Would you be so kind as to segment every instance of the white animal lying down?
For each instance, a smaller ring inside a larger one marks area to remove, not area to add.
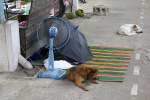
[[[129,35],[134,35],[139,33],[143,33],[143,31],[141,27],[135,24],[125,24],[121,26],[120,25],[119,31],[118,29],[117,34],[131,36]]]

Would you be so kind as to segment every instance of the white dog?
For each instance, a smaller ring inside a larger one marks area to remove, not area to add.
[[[135,24],[125,24],[121,26],[120,25],[119,31],[118,29],[117,34],[131,36],[129,35],[134,35],[139,33],[143,33],[143,31],[141,27]]]

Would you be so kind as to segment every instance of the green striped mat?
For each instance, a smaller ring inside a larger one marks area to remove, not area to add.
[[[133,51],[133,49],[125,48],[115,48],[105,47],[91,46],[90,49],[93,55],[93,56],[92,60],[88,61],[86,64],[91,66],[92,67],[96,67],[98,70],[97,76],[96,76],[98,80],[102,81],[111,82],[120,82],[124,81],[126,73],[127,73],[128,65],[130,61]]]

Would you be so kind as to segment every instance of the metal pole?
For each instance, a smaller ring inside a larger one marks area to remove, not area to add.
[[[0,0],[0,23],[4,23],[5,21],[4,6],[4,3],[3,5],[4,0]]]

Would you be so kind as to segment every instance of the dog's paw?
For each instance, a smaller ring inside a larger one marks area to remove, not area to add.
[[[99,81],[97,80],[93,80],[92,83],[97,84],[99,84]]]
[[[88,89],[86,88],[81,88],[85,91],[88,91]]]

